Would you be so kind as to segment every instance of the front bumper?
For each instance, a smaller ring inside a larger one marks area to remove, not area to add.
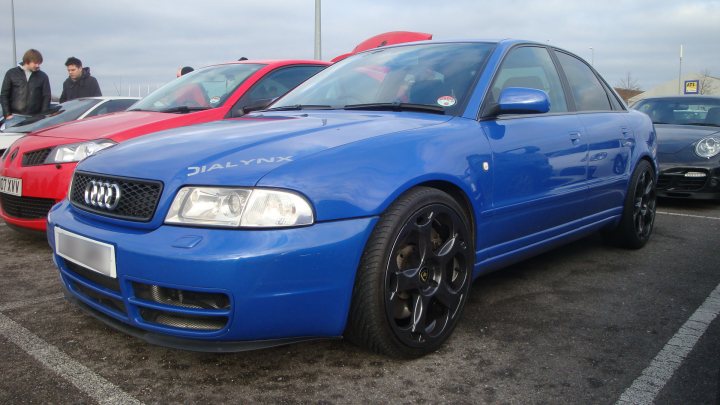
[[[364,246],[377,219],[366,218],[320,223],[308,227],[279,230],[234,230],[180,227],[164,225],[150,232],[90,221],[65,200],[52,209],[48,218],[48,239],[55,253],[54,227],[114,246],[117,274],[115,279],[93,272],[53,254],[68,295],[112,326],[156,344],[193,350],[218,351],[241,350],[321,337],[341,337],[345,327],[356,272]]]
[[[657,195],[661,197],[697,199],[720,199],[720,167],[704,167],[690,166],[668,165],[661,165],[657,187]]]
[[[43,233],[46,229],[46,221],[47,213],[53,205],[65,198],[73,172],[78,163],[67,163],[24,167],[17,164],[4,167],[0,170],[0,175],[15,178],[22,179],[22,197],[5,194],[0,194],[0,218],[13,227],[20,230],[39,231]]]

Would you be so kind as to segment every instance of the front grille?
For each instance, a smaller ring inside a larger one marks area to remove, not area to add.
[[[139,313],[145,322],[168,326],[175,328],[203,331],[216,331],[224,328],[228,321],[227,312],[230,308],[229,296],[222,293],[202,292],[178,289],[136,282],[132,282],[132,287],[136,297],[145,301],[174,307],[172,311],[167,311],[154,308],[142,308]],[[193,310],[210,310],[218,315],[199,315]]]
[[[229,309],[229,300],[227,295],[220,293],[209,293],[192,291],[163,287],[155,285],[133,282],[133,289],[137,297],[145,300],[168,305],[177,306],[185,308],[206,309]]]
[[[37,150],[25,153],[22,158],[22,166],[35,166],[44,164],[45,161],[52,149],[50,147],[45,149]]]
[[[64,260],[65,266],[70,272],[91,282],[102,286],[113,291],[120,292],[120,286],[117,279],[104,275],[72,262],[68,260]]]
[[[127,315],[127,309],[122,301],[106,295],[102,294],[73,281],[69,281],[75,290],[96,303],[114,312],[123,317]]]
[[[671,169],[660,173],[658,180],[657,187],[658,190],[681,192],[701,191],[705,186],[710,176],[707,170],[701,169],[692,169],[678,168],[676,169]],[[687,172],[696,172],[705,173],[706,177],[684,177]]]
[[[62,259],[59,263],[61,273],[71,292],[84,299],[86,303],[90,302],[94,308],[125,322],[172,328],[176,332],[180,333],[184,331],[192,333],[195,338],[198,333],[215,334],[227,327],[232,313],[229,296],[225,293],[186,290],[151,284],[147,284],[136,281],[121,284],[121,280],[108,277],[66,260]],[[137,318],[130,318],[130,314],[140,314]]]
[[[70,200],[73,205],[85,210],[97,213],[106,216],[134,221],[148,221],[152,218],[162,191],[162,183],[158,181],[151,181],[112,176],[103,176],[80,172],[76,172],[73,179]],[[99,182],[115,183],[120,187],[121,193],[117,206],[112,209],[106,209],[93,206],[85,201],[85,191],[92,180]]]
[[[5,213],[9,216],[22,219],[42,219],[46,218],[51,207],[55,204],[55,200],[42,198],[28,197],[20,197],[2,193],[0,196],[0,202]]]
[[[223,329],[227,323],[227,317],[218,317],[196,316],[160,311],[148,308],[141,308],[140,313],[141,317],[147,322],[175,328],[203,331],[215,331]]]

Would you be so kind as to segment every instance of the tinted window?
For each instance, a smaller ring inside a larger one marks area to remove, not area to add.
[[[720,99],[713,99],[685,97],[666,98],[642,100],[633,106],[633,108],[645,113],[651,117],[654,124],[694,125],[720,126]]]
[[[110,100],[104,103],[100,106],[94,110],[89,113],[86,118],[125,110],[135,103],[138,100],[128,99],[119,99],[117,100]]]
[[[522,47],[511,50],[504,60],[494,81],[490,97],[491,103],[496,104],[503,89],[510,87],[517,87],[537,89],[547,92],[550,103],[550,112],[564,112],[568,111],[566,102],[559,76],[548,52],[545,48],[533,47]]]
[[[590,68],[582,61],[574,57],[564,53],[558,52],[557,55],[563,70],[569,82],[576,105],[578,111],[601,111],[612,110],[608,96],[602,84]]]
[[[233,116],[242,115],[242,108],[260,100],[271,100],[283,95],[318,72],[325,68],[325,66],[293,66],[279,69],[268,74],[261,79],[245,94],[240,98],[233,108]]]

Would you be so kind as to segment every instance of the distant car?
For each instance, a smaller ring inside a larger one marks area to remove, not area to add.
[[[124,111],[139,99],[135,97],[92,97],[72,100],[61,104],[53,105],[46,113],[30,116],[14,115],[12,119],[0,121],[0,156],[16,140],[28,133],[52,126],[71,121],[83,119],[114,112]]]
[[[658,138],[658,158],[660,169],[657,190],[659,196],[674,198],[707,199],[720,199],[720,97],[700,96],[651,97],[633,104],[634,108],[649,115],[655,125]]]
[[[326,67],[330,62],[303,60],[271,61],[256,60],[221,64],[198,69],[172,81],[139,101],[130,110],[93,119],[74,122],[34,132],[18,141],[9,149],[0,163],[0,217],[12,228],[18,230],[45,231],[46,215],[50,207],[64,198],[77,162],[103,149],[132,138],[171,128],[241,116],[250,108],[262,107]]]
[[[607,83],[582,58],[546,44],[507,40],[497,41],[422,42],[376,48],[344,59],[308,80],[264,110],[241,117],[166,131],[120,144],[79,162],[68,197],[50,211],[47,234],[68,298],[112,326],[153,343],[195,350],[242,350],[317,338],[346,336],[354,342],[391,356],[414,357],[436,351],[450,335],[460,319],[473,278],[600,230],[613,244],[638,249],[650,239],[655,217],[656,146],[653,125],[645,114],[628,110]]]

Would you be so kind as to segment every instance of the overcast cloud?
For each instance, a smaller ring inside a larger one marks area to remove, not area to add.
[[[679,45],[684,45],[682,73],[709,71],[713,76],[720,77],[720,0],[558,1],[507,0],[500,2],[469,0],[436,1],[324,0],[322,4],[322,58],[326,60],[350,50],[362,40],[382,32],[404,30],[432,33],[435,39],[473,38],[520,38],[549,43],[566,49],[590,61],[611,85],[616,85],[630,73],[644,90],[679,77]],[[17,59],[29,48],[39,49],[45,58],[42,68],[50,77],[53,95],[59,96],[66,74],[64,62],[69,55],[79,57],[98,79],[105,95],[116,95],[122,89],[122,95],[144,93],[174,78],[178,67],[184,65],[198,67],[241,57],[282,59],[291,58],[312,59],[314,52],[314,0],[217,1],[213,0],[188,2],[159,0],[145,1],[15,0]],[[10,0],[0,0],[0,66],[3,72],[13,66]]]

